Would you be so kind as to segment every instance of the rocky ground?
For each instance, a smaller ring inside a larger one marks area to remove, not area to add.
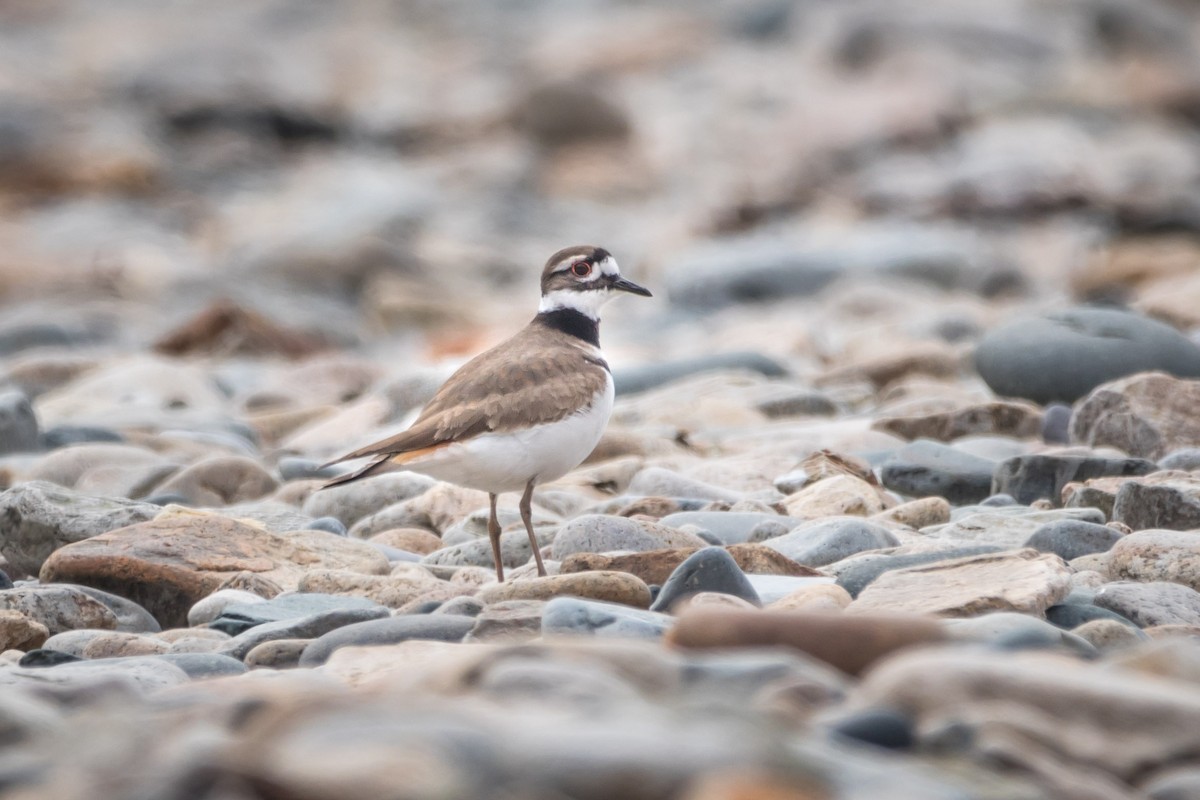
[[[1192,3],[1113,0],[605,3],[344,2],[162,3],[0,2],[0,795],[7,799],[347,800],[465,798],[1184,800],[1200,796],[1200,11]],[[550,577],[538,578],[512,496],[502,499],[507,584],[494,582],[483,494],[402,472],[320,492],[325,459],[403,428],[457,363],[521,326],[535,307],[538,267],[553,249],[582,241],[603,244],[656,299],[613,302],[601,332],[619,391],[611,426],[587,464],[534,495],[534,523]]]

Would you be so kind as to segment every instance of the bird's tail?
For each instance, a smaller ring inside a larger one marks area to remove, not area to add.
[[[396,467],[387,456],[377,459],[357,469],[331,479],[325,483],[319,488],[324,489],[353,482],[365,478],[391,471]]]

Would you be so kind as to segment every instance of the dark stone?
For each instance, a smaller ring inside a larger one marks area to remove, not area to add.
[[[305,650],[300,660],[300,666],[304,667],[322,665],[335,650],[348,646],[364,646],[394,644],[411,640],[427,640],[451,642],[460,642],[474,626],[475,618],[463,616],[427,614],[390,617],[348,625],[321,636],[311,643]]]
[[[835,582],[844,588],[852,597],[856,597],[868,585],[885,572],[897,569],[935,563],[962,557],[998,552],[1004,548],[991,545],[973,545],[953,548],[938,552],[901,555],[884,555],[869,558],[859,563],[851,564],[841,570]]]
[[[0,393],[0,454],[37,451],[40,447],[39,424],[29,399],[20,391],[11,390]]]
[[[219,652],[240,661],[255,647],[265,642],[283,639],[314,639],[337,629],[390,617],[390,610],[377,604],[374,608],[347,608],[331,610],[297,618],[285,619],[258,625],[236,636],[221,646]]]
[[[758,594],[728,551],[719,546],[700,549],[686,559],[673,571],[649,610],[654,611],[669,611],[672,606],[684,599],[700,592],[716,592],[735,596],[760,606]]]
[[[334,517],[321,517],[311,521],[307,526],[307,529],[323,531],[340,536],[346,536],[348,532],[346,526],[338,519]]]
[[[994,493],[1004,492],[1014,497],[1020,505],[1028,505],[1040,499],[1049,499],[1055,507],[1062,507],[1062,488],[1069,482],[1080,482],[1094,478],[1112,476],[1140,476],[1158,470],[1153,462],[1137,458],[1111,458],[1079,456],[1037,454],[1012,457],[1002,462],[995,469],[991,488]]]
[[[1061,519],[1043,525],[1036,529],[1023,546],[1034,548],[1042,552],[1053,553],[1068,561],[1083,555],[1108,551],[1122,536],[1119,532],[1106,526],[1075,519]]]
[[[1186,531],[1200,529],[1200,492],[1190,494],[1169,485],[1151,485],[1130,481],[1122,484],[1116,493],[1112,511],[1113,520],[1127,524],[1132,530],[1161,529]]]
[[[1105,608],[1085,603],[1064,602],[1047,608],[1045,615],[1047,621],[1064,630],[1070,631],[1085,623],[1100,619],[1117,621],[1132,627],[1138,627],[1135,623],[1120,614]]]
[[[915,740],[913,719],[902,711],[886,708],[871,708],[844,716],[834,722],[830,730],[838,735],[855,741],[893,750],[906,750],[912,747]]]
[[[14,584],[8,574],[2,570],[0,570],[0,591],[13,588]]]
[[[77,444],[100,442],[123,442],[125,438],[115,431],[101,427],[89,426],[60,425],[41,432],[41,445],[46,451]]]
[[[84,593],[108,607],[116,615],[118,622],[117,631],[137,633],[155,633],[162,630],[161,626],[149,611],[133,601],[123,597],[88,586],[73,584],[59,584],[65,585]]]
[[[82,661],[79,657],[64,652],[48,649],[37,649],[26,652],[18,661],[18,667],[51,667],[61,664]]]
[[[799,391],[762,401],[756,406],[759,411],[770,418],[782,418],[798,416],[834,416],[837,412],[837,407],[833,401],[823,394],[813,391],[808,392]]]
[[[681,360],[623,368],[615,371],[613,377],[616,394],[630,394],[645,391],[692,375],[715,371],[730,370],[743,370],[755,372],[770,377],[781,377],[788,373],[778,361],[759,353],[751,352],[732,352]]]
[[[1181,377],[1200,377],[1200,349],[1171,326],[1134,313],[1111,309],[1079,307],[1032,319],[1015,320],[991,331],[984,336],[975,353],[976,367],[985,381],[999,396],[1025,398],[1044,405],[1053,402],[1072,403],[1100,385],[1138,372],[1162,371]]]
[[[260,603],[234,604],[226,607],[218,617],[207,626],[216,629],[235,637],[256,626],[270,623],[309,617],[327,612],[346,610],[377,610],[384,607],[374,601],[360,597],[329,595],[317,593],[296,593],[276,597]]]
[[[987,497],[992,492],[992,478],[996,465],[993,461],[966,453],[951,446],[930,440],[920,439],[897,450],[882,466],[880,472],[882,484],[888,489],[912,497],[941,496],[954,505],[976,503]]]
[[[1048,406],[1044,410],[1042,426],[1042,435],[1043,441],[1049,444],[1067,444],[1071,441],[1069,432],[1072,413],[1071,406],[1056,403]]]

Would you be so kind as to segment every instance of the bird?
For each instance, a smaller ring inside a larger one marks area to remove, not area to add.
[[[370,457],[366,465],[328,481],[322,489],[389,472],[406,470],[488,493],[490,509],[488,527],[498,582],[504,581],[496,500],[501,493],[522,491],[519,508],[540,576],[547,575],[532,524],[531,498],[536,485],[555,481],[583,462],[598,444],[612,411],[615,390],[610,368],[599,347],[600,308],[621,292],[651,298],[652,292],[623,276],[610,251],[590,244],[561,248],[548,259],[541,274],[541,299],[535,317],[517,334],[466,362],[441,386],[409,428],[393,436],[347,453],[324,466]]]

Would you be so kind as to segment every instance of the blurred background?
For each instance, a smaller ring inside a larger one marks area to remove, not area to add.
[[[862,354],[858,350],[919,340],[967,341],[1016,307],[1052,307],[1079,300],[1129,305],[1190,331],[1200,324],[1200,6],[1190,0],[917,0],[692,0],[688,2],[395,0],[201,2],[197,0],[0,0],[0,354],[47,344],[298,355],[329,345],[357,345],[417,360],[471,352],[522,323],[536,303],[536,276],[548,253],[571,243],[602,243],[659,301],[614,303],[605,337],[631,359],[692,355],[747,347],[817,370]]]

